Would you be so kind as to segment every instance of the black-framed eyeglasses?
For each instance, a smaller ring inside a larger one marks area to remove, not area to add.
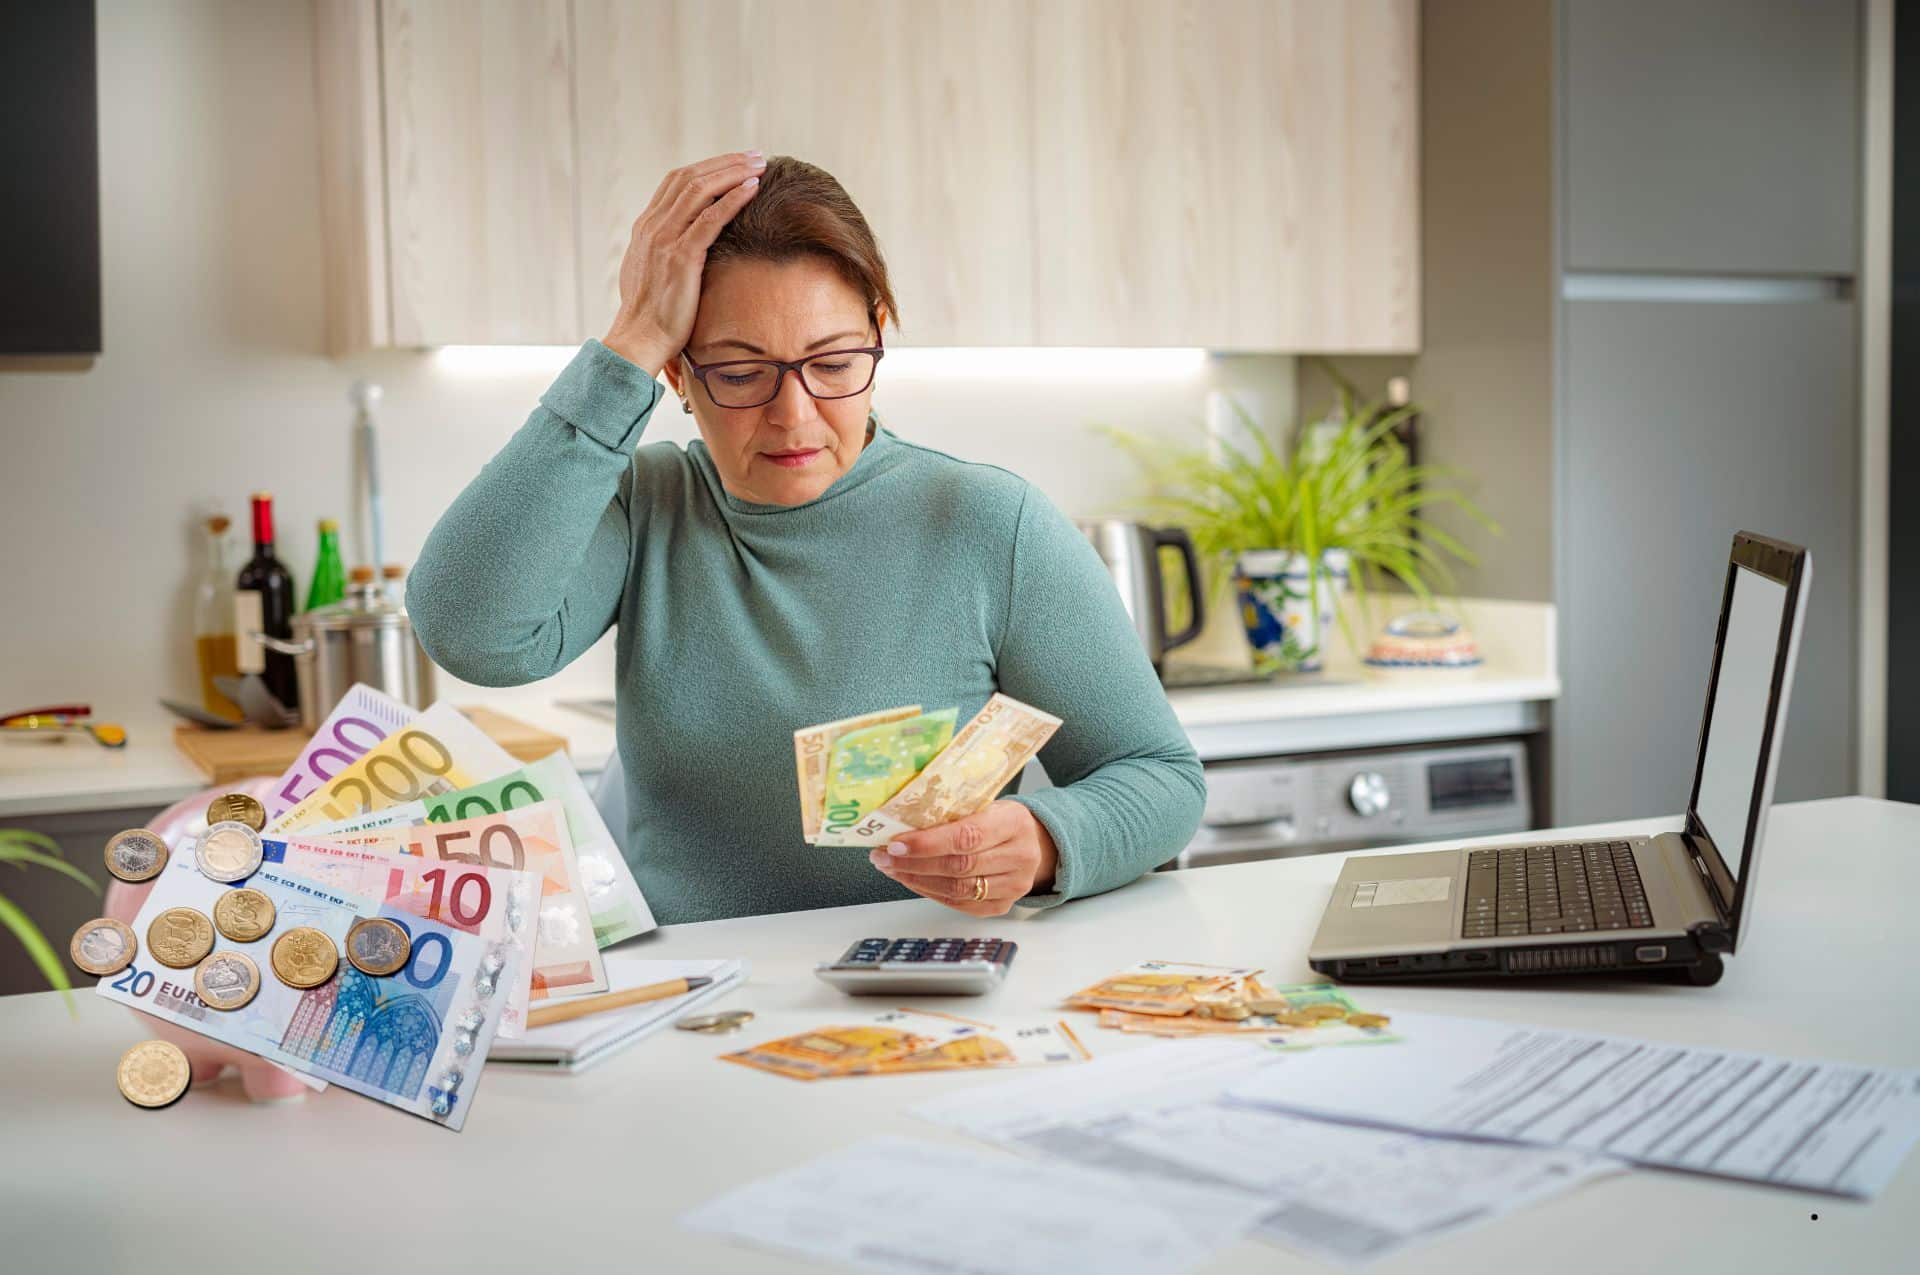
[[[797,374],[804,389],[817,400],[840,399],[863,393],[871,384],[884,348],[878,333],[875,346],[821,352],[793,362],[765,359],[731,360],[700,364],[684,351],[681,355],[716,407],[735,409],[758,407],[774,400],[788,371]]]

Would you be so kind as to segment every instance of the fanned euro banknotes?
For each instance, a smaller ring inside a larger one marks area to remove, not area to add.
[[[365,753],[419,715],[411,706],[366,684],[357,683],[350,687],[287,771],[277,778],[263,803],[269,820],[277,819],[355,763]]]
[[[269,832],[300,831],[315,823],[340,820],[463,788],[516,768],[520,764],[450,704],[440,701],[372,746],[355,761],[269,823]]]
[[[278,864],[259,868],[242,884],[270,899],[277,918],[271,933],[249,943],[218,936],[211,957],[230,952],[246,956],[259,971],[257,993],[237,1010],[209,1008],[194,990],[194,972],[156,964],[144,949],[131,965],[98,985],[100,995],[282,1065],[306,1079],[336,1084],[457,1131],[465,1122],[486,1054],[499,1025],[510,987],[527,977],[513,950],[399,907],[280,872]],[[408,933],[410,957],[393,975],[367,976],[346,959],[318,986],[297,989],[273,974],[272,946],[295,927],[316,929],[341,950],[355,921],[383,917]],[[144,937],[160,914],[181,907],[208,917],[223,894],[238,887],[202,877],[190,856],[175,856],[162,872],[132,925]]]
[[[1061,719],[997,692],[971,721],[954,733],[955,709],[924,713],[917,704],[797,730],[795,746],[803,834],[808,843],[825,846],[878,846],[906,832],[937,826],[975,813],[989,805],[1062,724]]]

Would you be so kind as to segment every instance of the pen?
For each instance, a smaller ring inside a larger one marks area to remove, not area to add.
[[[621,991],[602,994],[532,1008],[528,1013],[527,1026],[536,1027],[640,1003],[681,995],[712,983],[712,977],[696,976],[688,978],[680,978]]]

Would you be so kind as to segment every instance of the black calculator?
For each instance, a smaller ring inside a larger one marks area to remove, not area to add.
[[[991,990],[1004,980],[1018,945],[1000,938],[867,938],[854,943],[838,960],[815,965],[816,976],[852,995],[977,995]]]

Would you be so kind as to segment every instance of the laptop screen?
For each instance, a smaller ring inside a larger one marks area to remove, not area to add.
[[[1689,826],[1711,887],[1724,910],[1731,936],[1737,942],[1765,831],[1765,814],[1771,805],[1807,589],[1811,579],[1811,559],[1804,549],[1743,532],[1736,536],[1729,566],[1696,772],[1688,806]]]

